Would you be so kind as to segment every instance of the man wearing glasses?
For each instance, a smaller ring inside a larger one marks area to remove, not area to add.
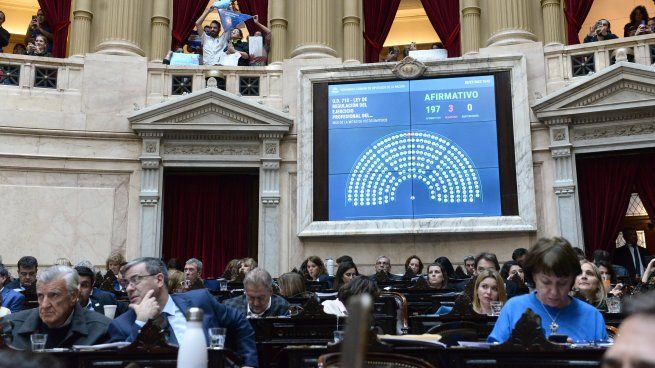
[[[168,334],[169,343],[176,345],[182,340],[186,331],[186,311],[192,307],[201,308],[204,312],[204,330],[214,327],[227,327],[226,346],[233,348],[242,359],[247,367],[258,367],[257,355],[253,329],[242,313],[219,303],[206,289],[194,290],[185,293],[170,295],[167,289],[168,274],[166,265],[159,259],[147,257],[135,259],[122,267],[121,272],[130,303],[130,310],[114,320],[109,327],[108,333],[112,342],[121,341],[134,341],[140,329],[150,319],[162,317]]]

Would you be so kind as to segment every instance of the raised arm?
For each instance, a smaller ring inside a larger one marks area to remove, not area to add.
[[[196,29],[197,33],[200,37],[201,40],[204,44],[204,38],[203,36],[204,32],[202,24],[209,13],[213,10],[213,6],[207,8],[196,22]]]
[[[259,20],[258,15],[254,15],[253,18],[254,23],[259,27],[264,34],[265,35],[267,35],[271,33],[271,30],[264,25],[260,23],[259,24]]]

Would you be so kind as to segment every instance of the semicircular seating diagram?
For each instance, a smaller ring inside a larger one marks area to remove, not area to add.
[[[408,179],[421,182],[428,188],[430,200],[443,203],[472,203],[482,198],[482,189],[477,169],[467,153],[458,145],[441,135],[430,131],[399,131],[385,136],[372,143],[359,157],[349,175],[346,196],[348,202],[355,206],[382,206],[395,201],[397,188]]]

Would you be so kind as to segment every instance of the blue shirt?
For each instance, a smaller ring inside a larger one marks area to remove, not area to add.
[[[543,305],[536,297],[536,292],[511,298],[502,309],[493,330],[486,341],[502,343],[508,339],[512,330],[527,308],[531,310],[541,317],[541,325],[546,337],[551,335],[550,325],[553,321],[550,316],[555,319],[558,325],[557,334],[566,335],[576,342],[585,342],[607,340],[608,336],[606,331],[604,318],[596,308],[576,298],[572,298],[570,304],[564,308],[555,308]]]

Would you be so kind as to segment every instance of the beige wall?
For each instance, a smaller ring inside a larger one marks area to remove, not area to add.
[[[397,45],[407,45],[413,42],[420,44],[428,44],[440,41],[438,36],[422,7],[410,9],[399,9],[388,36],[384,43],[385,47]]]

